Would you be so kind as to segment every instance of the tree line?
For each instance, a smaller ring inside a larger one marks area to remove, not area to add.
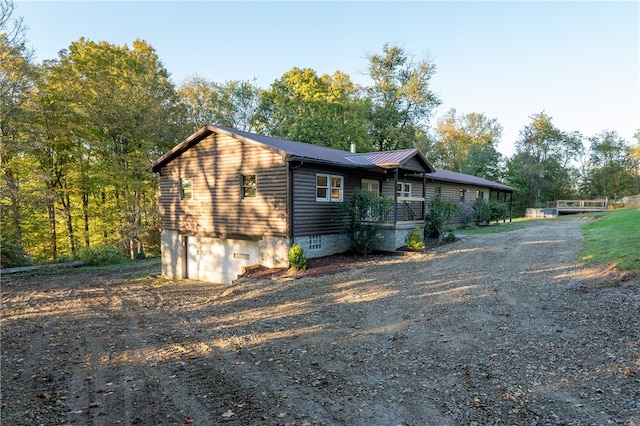
[[[613,131],[605,131],[590,138],[559,130],[544,112],[534,114],[516,142],[517,153],[507,159],[497,151],[502,129],[497,120],[480,113],[460,114],[453,108],[431,127],[432,116],[441,102],[429,85],[437,66],[428,58],[416,58],[397,45],[384,44],[380,52],[366,57],[370,86],[356,85],[346,73],[320,74],[309,68],[292,68],[266,88],[259,88],[254,81],[213,82],[197,74],[176,86],[152,46],[142,39],[123,46],[81,38],[59,52],[57,58],[35,63],[27,43],[25,23],[15,16],[11,0],[0,0],[0,163],[2,267],[71,257],[79,248],[99,246],[119,247],[133,257],[157,253],[159,242],[157,199],[157,181],[146,169],[156,159],[205,123],[346,150],[354,142],[360,152],[419,147],[435,166],[504,182],[517,188],[516,213],[554,199],[578,196],[616,198],[640,192],[640,140],[634,147]]]

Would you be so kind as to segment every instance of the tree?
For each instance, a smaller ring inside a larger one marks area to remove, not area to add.
[[[243,131],[252,131],[251,123],[260,103],[260,90],[253,82],[236,80],[221,84],[209,81],[205,78],[195,75],[187,80],[178,91],[181,100],[185,107],[188,123],[194,130],[208,124],[232,128]]]
[[[145,170],[151,162],[171,147],[184,133],[175,90],[153,48],[141,40],[134,41],[133,47],[112,45],[104,42],[96,43],[81,38],[59,54],[57,59],[45,63],[36,101],[39,118],[34,147],[39,148],[41,169],[45,171],[47,187],[66,219],[66,232],[70,242],[70,250],[75,249],[75,230],[78,219],[82,217],[85,245],[90,245],[91,238],[100,239],[102,243],[117,244],[129,248],[133,257],[141,248],[140,236],[157,220],[155,197],[155,179]],[[52,234],[56,220],[52,218]]]
[[[340,149],[349,149],[350,144],[354,143],[365,150],[368,146],[367,123],[365,116],[367,101],[359,98],[359,88],[353,84],[348,76],[338,71],[331,75],[318,76],[316,72],[309,68],[293,68],[273,83],[269,89],[261,93],[261,103],[253,123],[258,131],[272,136]]]
[[[582,138],[580,134],[576,132],[567,133],[560,130],[553,125],[551,117],[542,112],[531,117],[532,122],[520,131],[520,138],[516,144],[516,152],[507,164],[507,175],[510,184],[519,189],[514,198],[515,211],[522,214],[527,207],[544,207],[548,201],[555,200],[570,196],[576,192],[576,184],[572,178],[575,173],[571,165],[572,161],[577,160],[583,151]]]
[[[373,86],[367,90],[372,105],[368,117],[370,124],[369,134],[372,140],[372,149],[382,151],[413,147],[416,139],[427,132],[429,120],[432,112],[441,102],[430,88],[430,80],[435,72],[436,66],[428,59],[415,60],[406,53],[401,47],[385,44],[382,49],[382,53],[368,56],[369,65],[368,70],[369,76],[373,81]]]
[[[435,165],[453,171],[470,174],[492,180],[500,180],[502,156],[496,149],[501,137],[502,129],[496,119],[489,118],[480,113],[470,113],[458,117],[456,109],[451,109],[443,118],[438,121],[435,131],[433,147],[433,160]]]
[[[604,131],[590,139],[590,152],[589,163],[586,175],[584,192],[591,197],[601,197],[615,200],[624,196],[635,194],[637,190],[633,159],[631,146],[614,131]]]
[[[0,0],[0,74],[0,184],[2,219],[1,225],[2,266],[18,265],[27,262],[23,245],[23,231],[24,212],[29,209],[32,198],[25,193],[25,182],[30,171],[29,159],[20,153],[26,142],[26,125],[30,120],[24,106],[30,95],[37,75],[32,62],[33,52],[26,48],[25,41],[26,28],[21,18],[14,17],[14,6],[11,0]]]

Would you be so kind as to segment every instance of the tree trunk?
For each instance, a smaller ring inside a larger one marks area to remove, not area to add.
[[[19,252],[23,254],[21,223],[20,194],[19,187],[19,182],[15,178],[11,169],[5,167],[5,178],[8,189],[8,197],[10,201],[8,209],[11,219],[13,234],[12,243]]]
[[[89,223],[89,197],[88,193],[85,189],[82,193],[82,209],[83,213],[84,233],[84,239],[85,247],[90,247]]]
[[[47,206],[49,219],[50,229],[50,243],[51,255],[54,260],[57,259],[57,236],[56,219],[55,204],[51,196],[47,201]]]
[[[71,254],[75,253],[75,239],[73,225],[71,201],[67,187],[66,182],[63,184],[59,184],[63,192],[60,197],[61,202],[64,211],[67,229],[69,244],[69,249]]]

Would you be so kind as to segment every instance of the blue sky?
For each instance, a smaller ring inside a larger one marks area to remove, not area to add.
[[[430,85],[444,103],[435,112],[434,121],[453,107],[460,113],[479,112],[496,119],[504,129],[499,149],[504,155],[512,156],[521,129],[530,122],[530,116],[543,111],[552,117],[555,125],[563,131],[579,131],[587,137],[605,130],[615,130],[629,142],[640,127],[640,1],[607,2],[547,1],[442,2],[430,1],[393,2],[283,1],[279,2],[215,1],[181,2],[157,1],[68,2],[14,0],[16,15],[22,17],[28,29],[27,37],[38,61],[55,58],[58,52],[80,37],[120,45],[142,38],[154,47],[175,83],[180,84],[188,75],[197,74],[217,82],[255,79],[263,89],[294,67],[311,68],[320,74],[342,71],[350,75],[354,82],[366,85],[367,55],[381,52],[384,43],[399,45],[416,58],[430,58],[438,67]]]

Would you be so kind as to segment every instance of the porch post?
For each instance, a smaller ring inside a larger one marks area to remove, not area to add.
[[[510,195],[510,224],[512,221],[513,203],[513,192],[511,192]],[[506,192],[505,194],[505,199],[506,197]]]
[[[397,167],[394,171],[394,189],[393,187],[394,193],[394,228],[397,224],[397,207],[398,195],[397,190],[399,174],[399,170]]]

